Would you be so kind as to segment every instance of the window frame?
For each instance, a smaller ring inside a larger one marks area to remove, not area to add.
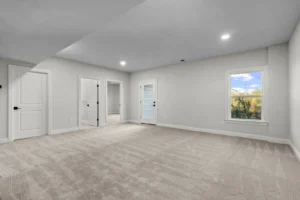
[[[226,94],[225,101],[226,103],[225,108],[226,106],[225,113],[225,122],[232,123],[242,123],[252,125],[268,125],[268,66],[261,66],[259,67],[242,68],[240,69],[228,70],[226,73]],[[262,101],[261,114],[261,120],[245,119],[240,119],[232,118],[231,115],[231,105],[232,99],[231,92],[231,75],[236,74],[241,74],[250,73],[252,72],[261,72],[262,74],[262,95],[260,96],[244,96],[247,97],[261,97]]]

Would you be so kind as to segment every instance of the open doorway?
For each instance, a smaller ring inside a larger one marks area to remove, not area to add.
[[[100,80],[91,78],[85,78],[81,77],[79,81],[80,81],[80,85],[79,104],[79,108],[80,112],[79,117],[79,125],[80,129],[89,129],[94,128],[99,126],[99,115],[100,111],[99,104],[99,92]]]
[[[107,83],[107,89],[106,108],[106,124],[110,125],[113,124],[119,124],[122,120],[122,98],[123,100],[122,93],[122,82],[120,81],[112,81],[108,80]]]

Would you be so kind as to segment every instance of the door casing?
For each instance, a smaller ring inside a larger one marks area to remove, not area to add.
[[[47,129],[46,135],[48,135],[52,134],[52,75],[51,71],[45,69],[41,69],[26,67],[31,72],[37,73],[46,74],[47,78],[46,94],[47,98],[46,109],[46,131]],[[19,68],[26,68],[23,66],[9,65],[8,68],[8,76],[9,74],[8,81],[8,110],[8,140],[10,141],[14,141],[13,128],[13,90],[12,92],[14,84],[13,76],[13,72]]]

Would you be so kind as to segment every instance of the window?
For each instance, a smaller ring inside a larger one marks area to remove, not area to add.
[[[265,66],[261,68],[257,68],[231,71],[227,74],[229,83],[228,94],[228,107],[227,112],[228,120],[242,121],[253,122],[265,122],[267,113],[266,108],[266,87],[264,83],[266,83],[266,73]]]

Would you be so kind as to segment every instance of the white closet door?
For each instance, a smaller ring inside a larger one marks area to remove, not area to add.
[[[140,114],[141,122],[143,123],[152,124],[156,124],[157,122],[157,96],[156,81],[146,81],[148,82],[144,82],[140,83]]]
[[[97,105],[98,99],[98,86],[97,88],[98,82],[99,81],[90,79],[89,81],[88,79],[87,90],[87,124],[94,126],[98,126],[98,103]]]
[[[13,108],[8,108],[13,110],[13,114],[12,112],[13,119],[12,123],[13,139],[19,139],[45,135],[47,126],[46,121],[47,107],[47,76],[48,75],[29,71],[31,70],[31,68],[23,67],[14,67],[12,73],[12,90]]]

